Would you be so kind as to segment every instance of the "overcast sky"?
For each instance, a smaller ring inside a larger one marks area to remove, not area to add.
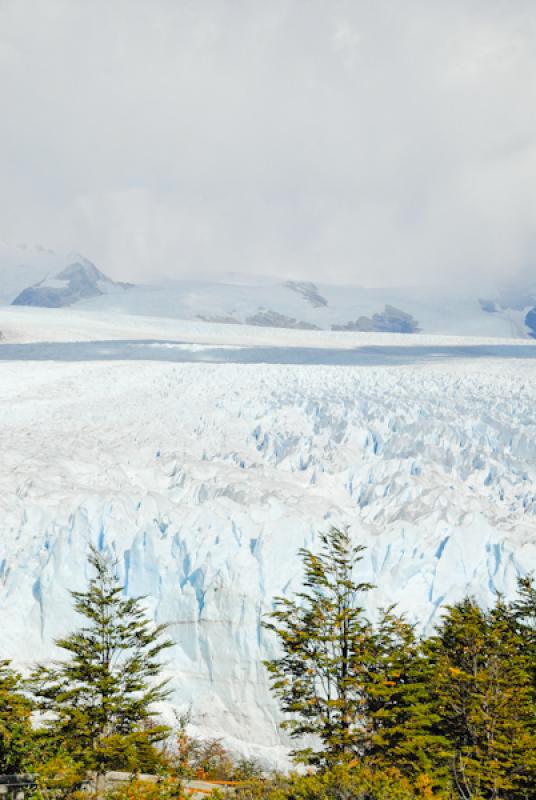
[[[137,280],[221,270],[378,285],[506,277],[536,265],[536,0],[147,0],[0,0],[0,238],[12,242],[41,243],[59,251],[79,250],[114,277]]]

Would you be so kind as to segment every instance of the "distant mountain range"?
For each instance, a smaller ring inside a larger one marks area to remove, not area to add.
[[[293,280],[241,278],[166,281],[151,285],[137,285],[114,281],[99,270],[92,262],[80,255],[61,255],[42,248],[13,248],[0,243],[0,304],[57,308],[75,305],[81,309],[111,311],[140,315],[203,320],[209,322],[311,330],[362,331],[408,333],[422,332],[439,334],[536,338],[536,288],[528,286],[497,288],[480,292],[471,289],[426,287],[368,288],[322,284]]]

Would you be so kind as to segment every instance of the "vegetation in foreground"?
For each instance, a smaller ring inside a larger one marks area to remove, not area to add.
[[[78,630],[57,643],[65,654],[64,660],[36,668],[27,682],[5,661],[0,661],[0,773],[33,773],[36,783],[35,798],[73,798],[103,791],[102,776],[111,769],[132,772],[132,781],[107,793],[113,800],[164,800],[184,796],[183,781],[199,778],[236,782],[232,792],[242,800],[409,800],[438,797],[447,800],[533,800],[536,796],[536,586],[531,578],[520,579],[517,599],[508,603],[498,595],[493,609],[482,609],[471,597],[446,609],[433,635],[422,638],[393,607],[380,611],[374,623],[365,614],[363,600],[371,585],[355,581],[363,548],[353,546],[347,532],[334,529],[321,536],[320,552],[301,551],[304,567],[303,589],[293,598],[277,598],[265,624],[279,640],[280,655],[266,664],[289,734],[295,741],[294,759],[302,767],[291,775],[265,775],[255,762],[233,758],[217,740],[201,741],[189,738],[186,719],[179,719],[175,732],[159,723],[153,706],[167,696],[166,683],[160,679],[162,658],[169,645],[164,626],[152,626],[143,609],[143,598],[126,599],[110,559],[92,550],[89,563],[94,574],[85,592],[73,592],[74,604],[83,622]],[[148,784],[135,779],[140,771],[160,775],[158,783]]]
[[[295,598],[277,598],[268,625],[279,638],[282,656],[267,663],[273,689],[286,716],[285,725],[296,742],[295,760],[315,769],[314,776],[296,777],[284,797],[357,797],[384,798],[414,796],[521,799],[536,798],[536,587],[530,577],[519,580],[517,600],[510,604],[498,595],[494,607],[484,611],[471,597],[446,609],[433,635],[418,638],[413,627],[391,607],[380,612],[374,625],[364,614],[363,597],[371,587],[353,579],[363,548],[353,546],[347,532],[334,529],[321,537],[321,552],[301,551],[305,573],[303,589]]]

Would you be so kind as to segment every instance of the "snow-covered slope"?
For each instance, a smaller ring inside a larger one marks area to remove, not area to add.
[[[0,594],[0,652],[24,666],[53,653],[52,640],[75,624],[67,590],[85,585],[88,542],[113,550],[129,594],[146,594],[149,609],[159,621],[168,622],[175,644],[167,664],[177,707],[191,706],[194,723],[245,750],[274,757],[282,752],[276,711],[260,661],[274,650],[260,623],[274,596],[299,587],[298,547],[314,545],[318,531],[332,524],[348,524],[356,540],[368,545],[361,576],[377,585],[369,599],[370,609],[396,601],[421,627],[431,627],[441,605],[470,592],[486,603],[497,589],[512,593],[517,575],[536,568],[536,413],[536,344],[398,335],[286,331],[40,309],[0,309],[0,329],[7,333],[0,347]]]
[[[91,299],[81,304],[80,308],[181,319],[204,320],[224,323],[293,328],[339,329],[368,331],[417,332],[446,335],[526,337],[530,334],[525,321],[528,312],[536,302],[525,296],[527,306],[513,308],[509,305],[481,303],[477,289],[463,291],[457,288],[431,287],[425,289],[403,288],[366,289],[358,287],[289,282],[264,281],[257,283],[232,283],[201,281],[179,281],[160,286],[137,286],[127,293]]]
[[[343,331],[415,333],[421,331],[429,334],[528,338],[536,335],[536,288],[526,275],[520,287],[413,287],[372,289],[250,276],[231,275],[193,280],[163,281],[154,285],[133,285],[114,282],[84,257],[76,254],[60,255],[41,248],[14,248],[0,243],[0,304],[58,307],[75,304],[84,310],[240,325],[308,330],[322,329]]]
[[[48,275],[55,274],[79,257],[62,255],[41,247],[12,246],[0,241],[0,305],[10,305],[20,292],[42,280]]]
[[[60,255],[44,248],[10,247],[0,241],[0,305],[7,304],[22,306],[30,306],[58,308],[75,304],[82,300],[123,291],[130,288],[130,284],[116,283],[99,271],[93,263],[79,254]]]

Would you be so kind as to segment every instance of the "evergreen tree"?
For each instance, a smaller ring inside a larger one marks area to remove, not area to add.
[[[511,609],[518,626],[518,632],[527,655],[530,660],[530,668],[532,679],[533,690],[536,695],[536,586],[533,576],[526,576],[518,579],[518,598],[511,604]]]
[[[499,598],[495,607],[487,613],[469,598],[449,609],[436,634],[426,644],[434,676],[433,687],[440,716],[442,733],[450,740],[453,752],[451,767],[453,781],[460,798],[533,798],[536,784],[536,709],[531,685],[530,660],[515,626],[512,613]]]
[[[423,655],[420,642],[412,626],[402,617],[395,614],[392,607],[380,614],[374,638],[374,652],[365,688],[368,725],[366,760],[369,765],[383,769],[390,768],[398,770],[413,781],[427,777],[432,788],[444,789],[449,783],[448,763],[451,751],[448,740],[438,729],[440,719],[432,689],[432,669],[430,663]]]
[[[99,775],[109,769],[133,769],[150,770],[159,760],[154,746],[168,734],[168,729],[155,723],[152,717],[152,705],[168,696],[164,682],[157,680],[161,670],[160,655],[172,643],[162,638],[165,626],[152,626],[142,607],[142,598],[125,598],[123,588],[114,575],[115,564],[92,548],[88,562],[95,573],[85,592],[72,592],[76,610],[86,622],[75,632],[55,643],[68,654],[66,660],[35,669],[32,681],[38,707],[50,717],[45,727],[49,740],[53,741],[57,750],[68,754]]]
[[[289,717],[283,724],[295,739],[311,734],[320,742],[318,747],[303,747],[294,752],[295,757],[304,763],[326,766],[346,762],[362,754],[365,731],[364,683],[371,656],[373,633],[360,602],[363,594],[372,586],[354,581],[354,568],[361,558],[362,546],[354,547],[347,532],[333,528],[321,537],[321,549],[318,555],[304,548],[300,552],[304,566],[304,589],[291,599],[278,596],[266,627],[276,633],[282,650],[282,656],[266,663],[271,679],[272,690],[279,699],[282,710]]]
[[[3,659],[0,663],[0,773],[16,773],[23,770],[30,756],[32,742],[31,715],[31,703],[23,693],[20,675],[12,670],[9,661]]]

